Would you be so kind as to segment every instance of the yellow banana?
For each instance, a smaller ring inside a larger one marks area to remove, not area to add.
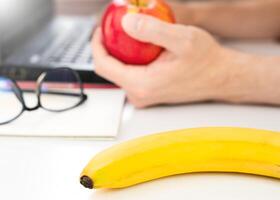
[[[261,130],[241,128],[219,127],[213,127],[209,128],[198,128],[173,131],[145,136],[128,141],[114,146],[96,155],[88,164],[84,169],[81,174],[80,182],[87,188],[121,188],[130,186],[155,179],[172,175],[195,172],[229,172],[246,173],[266,176],[280,178],[280,133],[276,132]]]

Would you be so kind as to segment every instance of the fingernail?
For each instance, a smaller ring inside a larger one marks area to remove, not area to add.
[[[139,19],[140,19],[139,16],[140,15],[134,14],[129,13],[125,15],[122,20],[122,27],[123,27],[125,31],[131,32],[132,31],[136,31],[138,29]]]

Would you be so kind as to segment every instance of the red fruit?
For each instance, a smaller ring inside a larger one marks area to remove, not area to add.
[[[102,27],[103,43],[109,54],[113,56],[123,62],[127,64],[141,65],[145,65],[150,63],[156,59],[160,54],[162,52],[163,48],[150,43],[147,43],[136,40],[128,35],[123,29],[121,23],[122,19],[125,14],[129,12],[145,14],[153,16],[165,21],[173,23],[175,21],[171,10],[167,4],[162,0],[122,0],[120,3],[120,0],[115,0],[108,6],[103,16],[102,23]]]

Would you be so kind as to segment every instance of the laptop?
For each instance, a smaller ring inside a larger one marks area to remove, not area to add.
[[[80,16],[74,17],[55,17],[55,6],[53,0],[2,0],[0,8],[0,75],[5,75],[20,81],[34,81],[40,73],[49,69],[59,67],[69,67],[76,70],[81,76],[83,82],[103,84],[107,84],[110,82],[95,74],[92,62],[90,42],[92,32],[96,24],[96,18],[93,16],[84,17]]]

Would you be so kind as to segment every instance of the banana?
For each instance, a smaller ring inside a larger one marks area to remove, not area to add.
[[[173,131],[145,136],[128,141],[114,146],[96,155],[83,170],[80,177],[80,183],[88,188],[122,188],[159,178],[179,174],[197,172],[230,172],[245,173],[280,178],[280,132],[242,128],[220,127],[210,127],[208,128],[198,128]]]

